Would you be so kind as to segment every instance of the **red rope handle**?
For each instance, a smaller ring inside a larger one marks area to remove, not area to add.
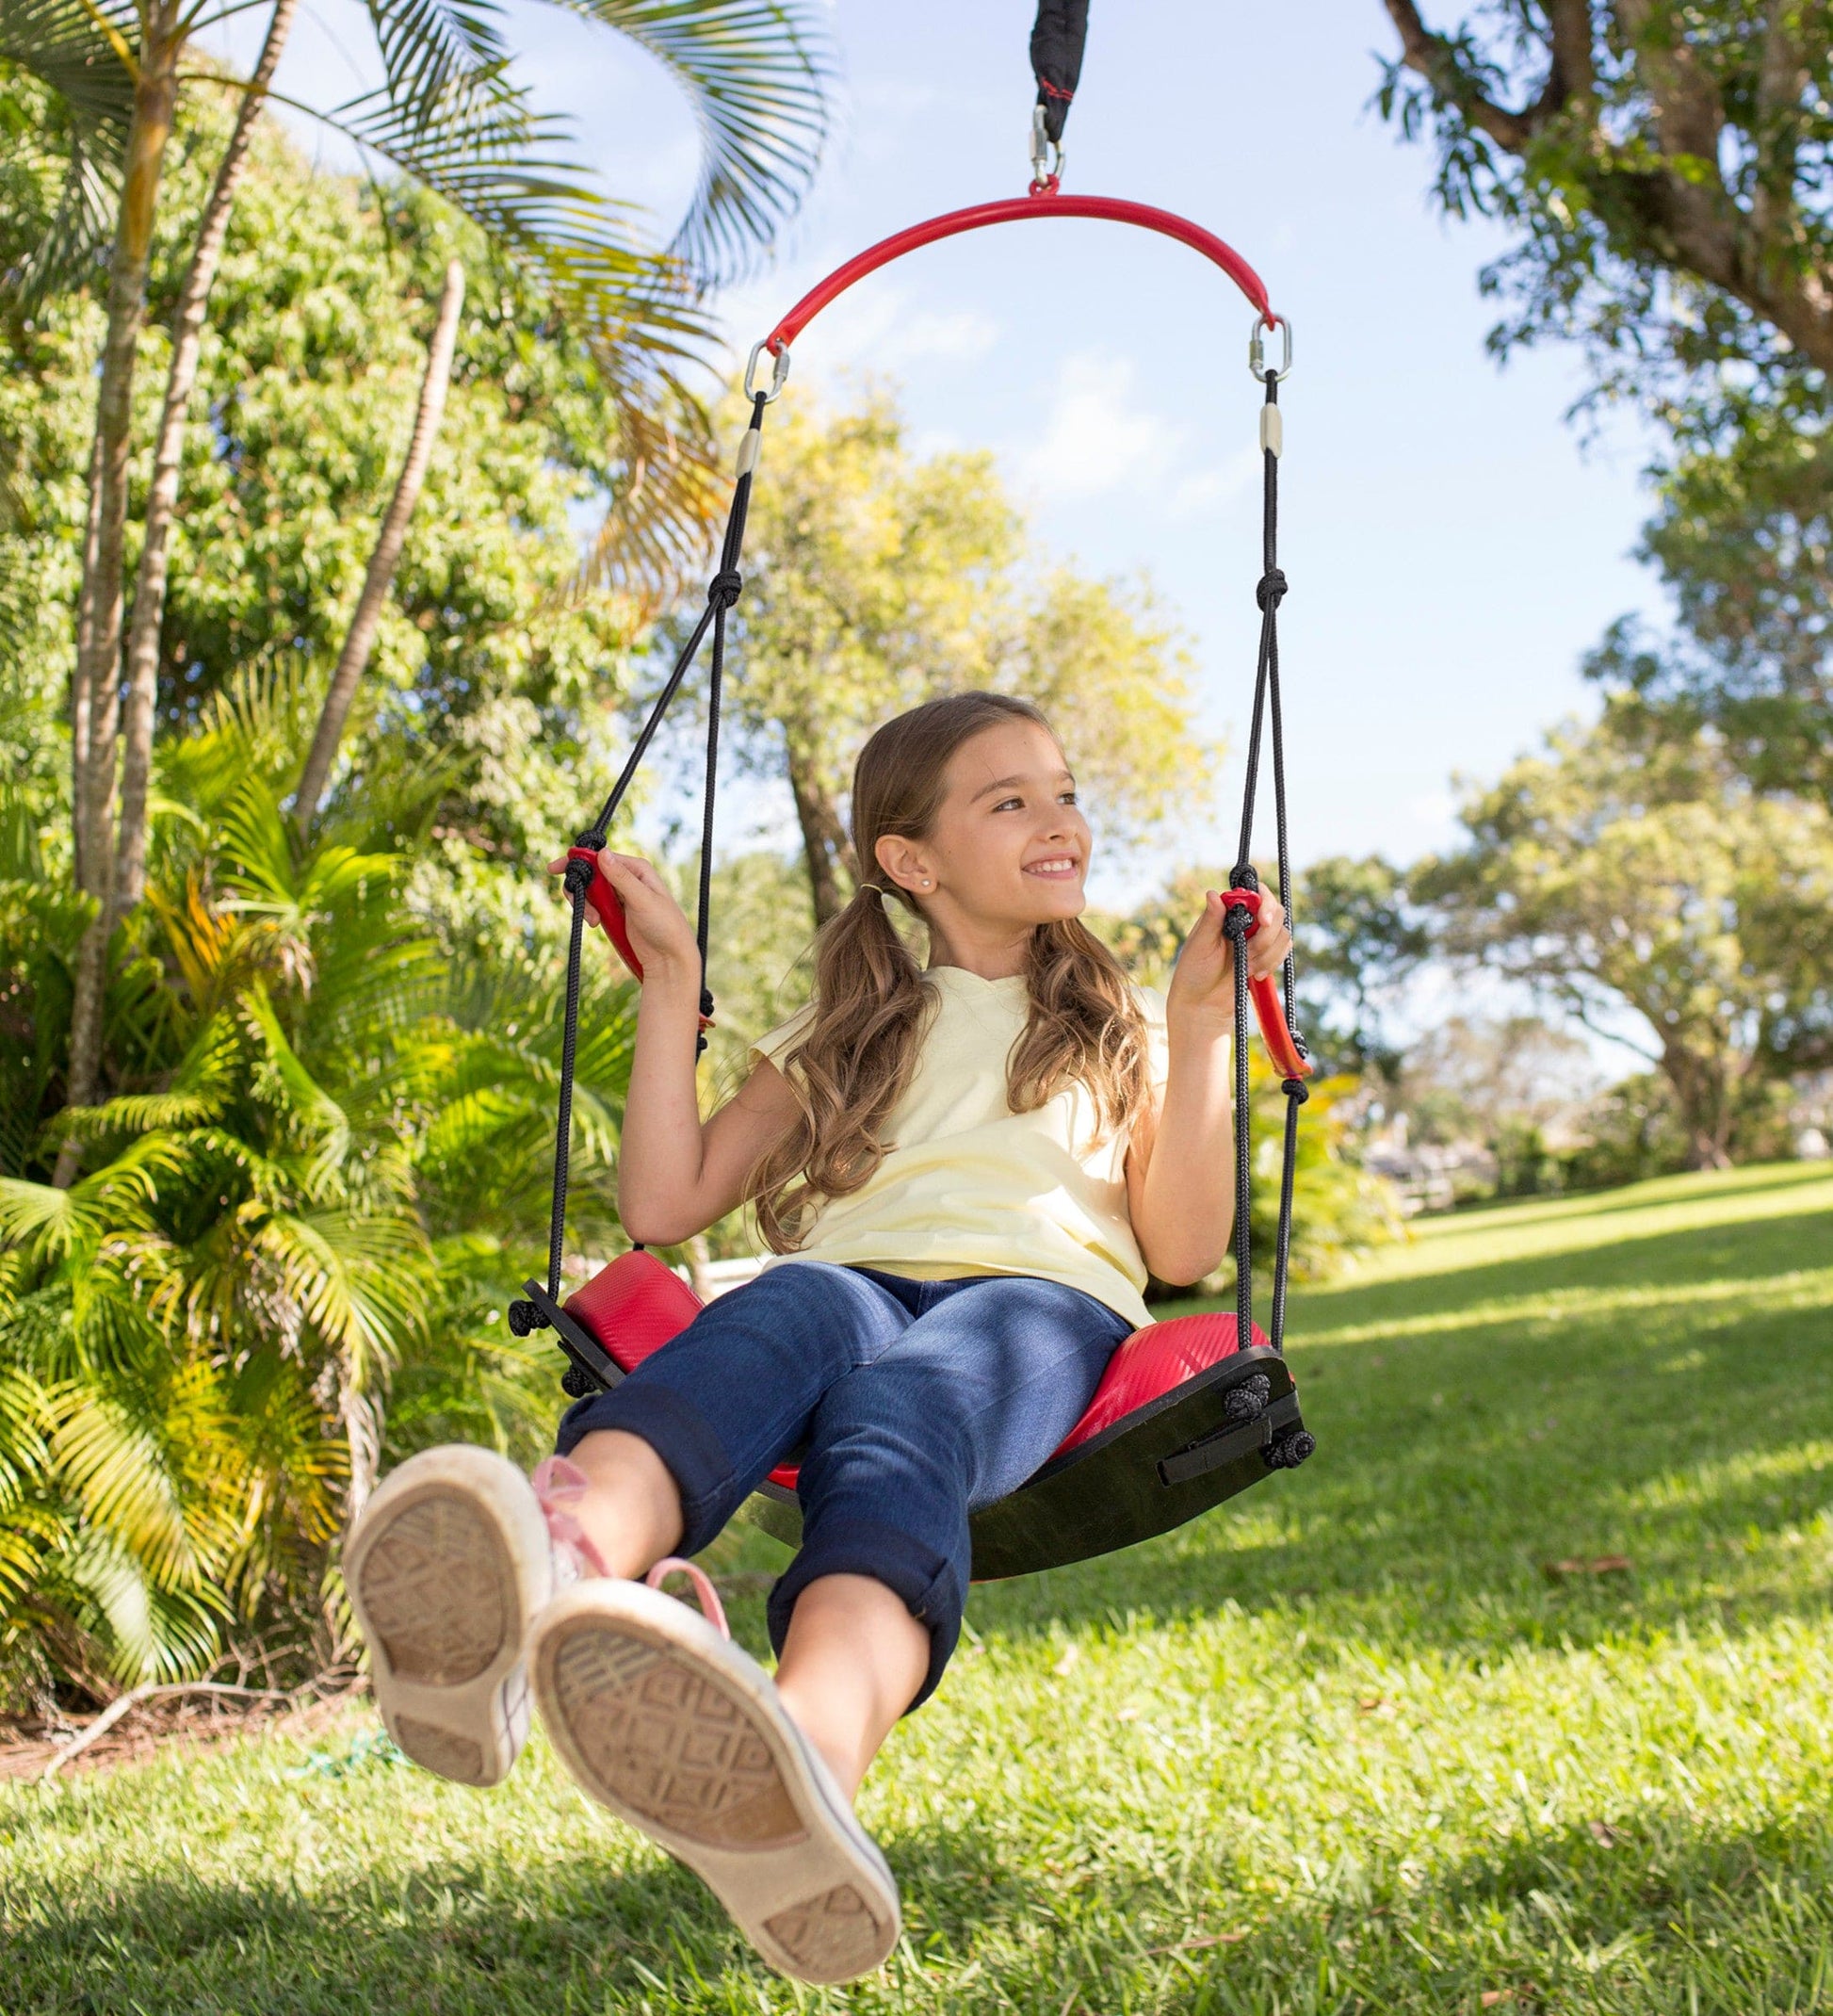
[[[950,212],[892,235],[854,256],[821,281],[789,310],[767,337],[765,347],[774,355],[792,343],[818,314],[860,280],[911,252],[947,238],[997,224],[1033,219],[1074,217],[1128,224],[1164,235],[1192,248],[1226,272],[1261,316],[1268,328],[1275,326],[1266,288],[1256,270],[1229,245],[1204,228],[1171,212],[1129,200],[1060,194],[1047,185],[1032,196],[1002,200]]]

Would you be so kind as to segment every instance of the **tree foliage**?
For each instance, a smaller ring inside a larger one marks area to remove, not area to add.
[[[1386,1180],[1360,1166],[1349,1123],[1358,1081],[1353,1072],[1327,1068],[1313,1081],[1300,1119],[1291,1262],[1295,1278],[1325,1278],[1373,1247],[1398,1237],[1401,1227],[1398,1195]],[[1202,912],[1206,891],[1227,886],[1227,869],[1186,870],[1173,876],[1161,890],[1125,917],[1090,916],[1089,924],[1106,940],[1136,981],[1160,987],[1167,984],[1187,932]],[[1286,1098],[1257,1032],[1250,1032],[1250,1074],[1255,1146],[1252,1231],[1257,1275],[1269,1264],[1276,1234]],[[1232,1259],[1213,1285],[1220,1287],[1233,1279]],[[1276,877],[1268,870],[1264,886],[1276,886]]]
[[[1631,707],[1615,707],[1594,731],[1563,730],[1461,809],[1469,844],[1416,873],[1415,893],[1437,907],[1449,952],[1534,986],[1585,1022],[1637,1044],[1673,1085],[1695,1166],[1721,1166],[1765,1110],[1777,1081],[1833,1061],[1833,820],[1819,803],[1753,792],[1719,737],[1704,730],[1683,740]]]
[[[1193,736],[1185,651],[1147,594],[1046,562],[1035,551],[986,454],[911,455],[893,400],[883,392],[840,414],[778,409],[765,431],[760,477],[752,510],[737,645],[741,670],[728,703],[742,761],[754,772],[787,779],[794,801],[818,920],[837,909],[853,872],[843,819],[852,763],[862,740],[884,719],[936,693],[980,686],[1022,693],[1045,708],[1062,736],[1109,845],[1160,823],[1202,784],[1208,755]]]
[[[411,191],[375,192],[312,170],[282,134],[259,135],[218,282],[200,382],[217,423],[187,437],[182,513],[162,649],[162,715],[173,789],[184,789],[185,736],[251,672],[294,709],[284,732],[309,738],[316,699],[339,646],[412,418],[426,304],[455,249],[474,270],[445,427],[401,561],[340,777],[345,792],[378,788],[414,767],[440,777],[413,875],[415,897],[446,919],[455,941],[530,943],[550,918],[520,871],[597,787],[628,675],[636,612],[616,593],[574,594],[580,521],[616,479],[616,405],[587,345],[469,231]],[[24,507],[0,523],[0,745],[26,794],[54,871],[68,863],[64,706],[83,520],[82,460],[99,318],[92,305],[70,300],[12,325],[0,392],[0,464]],[[187,188],[177,188],[154,269],[156,304],[177,285]]]
[[[108,1102],[74,1115],[45,1097],[65,1032],[83,904],[49,884],[29,854],[0,860],[0,984],[9,1040],[0,1056],[0,1686],[70,1676],[94,1688],[206,1666],[229,1637],[278,1625],[284,1644],[329,1657],[341,1636],[332,1546],[375,1475],[385,1435],[396,1455],[452,1427],[527,1452],[552,1376],[495,1319],[538,1246],[560,1040],[553,979],[451,967],[402,899],[409,866],[397,839],[416,823],[412,789],[348,793],[308,844],[281,814],[281,791],[298,758],[282,703],[248,679],[203,709],[158,824],[149,901],[118,941],[105,998],[111,1053],[129,1063]],[[576,1219],[589,1239],[607,1235],[609,1178],[633,1028],[626,996],[594,989],[576,1108]],[[74,1125],[90,1140],[89,1170],[66,1190],[45,1180],[60,1130]],[[398,1381],[405,1408],[390,1421],[385,1403]]]
[[[1734,361],[1759,371],[1833,366],[1833,209],[1826,197],[1833,158],[1833,13],[1810,0],[1477,0],[1436,29],[1413,0],[1384,0],[1401,42],[1381,91],[1382,109],[1436,152],[1436,195],[1450,213],[1499,216],[1517,241],[1484,277],[1511,310],[1492,339],[1499,348],[1549,333],[1586,341],[1608,379],[1658,398],[1698,370]]]

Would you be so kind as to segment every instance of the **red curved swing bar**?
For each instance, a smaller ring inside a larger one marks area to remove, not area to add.
[[[1033,195],[975,205],[945,214],[887,236],[846,262],[810,290],[781,319],[765,340],[764,349],[778,356],[825,307],[860,280],[908,252],[949,237],[1004,222],[1048,218],[1083,218],[1128,224],[1169,236],[1195,250],[1229,275],[1270,328],[1275,326],[1265,285],[1252,267],[1234,249],[1211,233],[1175,213],[1129,200],[1060,194],[1046,188]]]

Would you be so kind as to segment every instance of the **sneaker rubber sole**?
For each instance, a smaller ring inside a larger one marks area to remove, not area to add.
[[[882,1855],[858,1825],[828,1772],[784,1710],[764,1669],[683,1603],[636,1584],[596,1578],[567,1589],[543,1611],[527,1651],[532,1683],[549,1735],[576,1780],[593,1799],[663,1846],[705,1879],[763,1958],[784,1975],[810,1983],[839,1985],[882,1966],[900,1934],[897,1884]]]
[[[530,1707],[523,1649],[530,1624],[552,1592],[552,1543],[528,1479],[495,1451],[455,1444],[423,1452],[394,1471],[378,1489],[356,1524],[345,1553],[345,1575],[355,1614],[370,1652],[374,1691],[385,1726],[404,1753],[444,1778],[477,1787],[495,1785],[507,1776],[527,1739]]]

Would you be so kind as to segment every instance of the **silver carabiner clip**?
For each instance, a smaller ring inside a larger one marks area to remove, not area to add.
[[[772,402],[780,395],[788,377],[790,366],[790,350],[787,343],[771,352],[773,360],[770,389],[765,393],[754,382],[760,357],[766,350],[770,339],[763,339],[754,345],[750,353],[743,383],[744,396],[754,400],[761,395],[767,403]]]
[[[1282,333],[1282,361],[1274,375],[1282,382],[1291,372],[1293,357],[1293,344],[1291,325],[1284,316],[1275,316],[1270,318],[1257,315],[1252,328],[1249,357],[1251,373],[1263,383],[1269,367],[1265,352],[1265,338],[1269,327],[1277,328]]]
[[[1032,172],[1032,194],[1048,189],[1061,180],[1067,154],[1060,142],[1052,142],[1047,137],[1045,106],[1039,103],[1032,107],[1030,156]]]

